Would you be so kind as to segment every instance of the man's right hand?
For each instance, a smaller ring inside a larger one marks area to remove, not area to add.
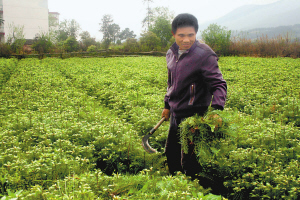
[[[169,121],[170,115],[170,110],[168,109],[164,109],[162,113],[162,118],[165,117],[165,121]]]

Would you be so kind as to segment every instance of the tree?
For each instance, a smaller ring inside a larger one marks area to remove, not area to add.
[[[0,18],[0,29],[3,27],[1,27],[4,23],[4,22],[3,18]],[[1,38],[0,36],[0,43],[2,43]],[[1,45],[1,47],[2,47],[2,46]]]
[[[161,17],[167,20],[171,23],[173,19],[175,14],[173,13],[175,12],[170,11],[168,7],[157,7],[153,9],[153,18],[152,20],[153,22],[157,20],[158,17]]]
[[[68,37],[72,36],[71,37],[77,38],[78,35],[80,30],[81,30],[79,23],[75,20],[73,19],[71,20],[66,20],[62,21],[59,25],[58,36],[58,40],[61,41],[65,41]]]
[[[58,32],[57,39],[59,41],[65,41],[68,37],[69,36],[68,29],[67,20],[62,21],[59,25],[59,28],[57,32]]]
[[[161,44],[164,49],[167,45],[171,37],[172,37],[172,32],[171,34],[172,29],[171,24],[174,17],[174,15],[172,12],[171,13],[167,7],[157,7],[153,9],[153,14],[150,20],[148,30],[156,34],[161,40]]]
[[[154,0],[143,0],[144,3],[147,3],[147,7],[146,11],[147,9],[147,14],[145,18],[144,18],[142,22],[144,28],[145,27],[147,26],[148,30],[149,30],[150,25],[152,21],[153,13],[151,6],[150,8],[150,3],[154,2],[152,1]]]
[[[81,41],[91,38],[91,36],[89,32],[88,31],[84,31],[79,34],[79,35],[81,39]]]
[[[96,41],[94,37],[93,39],[88,31],[83,31],[84,32],[80,33],[80,36],[81,48],[84,50],[82,51],[86,51],[88,47],[92,45],[96,45]]]
[[[53,14],[49,13],[48,17],[48,21],[49,25],[50,28],[59,26],[59,24],[58,20]]]
[[[103,40],[110,39],[109,31],[109,27],[113,22],[113,20],[112,15],[106,14],[106,16],[105,14],[101,20],[103,22],[98,24],[101,25],[100,29],[99,31],[103,33]]]
[[[151,31],[157,35],[160,38],[161,42],[163,48],[166,47],[169,41],[172,37],[172,30],[171,23],[167,20],[164,18],[160,17],[155,21],[154,25],[149,28],[149,31]]]
[[[18,54],[22,52],[23,48],[24,45],[26,41],[24,33],[24,26],[15,26],[14,23],[12,23],[8,25],[9,29],[9,33],[7,38],[7,42],[10,46],[11,44],[11,50],[16,53]]]
[[[141,46],[141,50],[144,51],[156,51],[161,49],[161,42],[160,38],[156,36],[156,34],[150,31],[149,31],[142,34],[141,35],[140,42]]]
[[[124,44],[124,51],[127,52],[135,52],[139,51],[139,45],[137,39],[133,38],[127,38]]]
[[[148,31],[150,27],[154,25],[155,21],[159,20],[157,19],[159,18],[163,18],[170,22],[170,25],[174,17],[174,12],[171,12],[168,7],[157,7],[148,11],[146,18],[142,21],[143,25],[143,27],[147,25]],[[148,9],[150,9],[149,7]]]
[[[228,55],[230,43],[231,31],[226,28],[227,27],[222,27],[216,24],[212,24],[208,26],[208,28],[203,31],[201,35],[206,44],[210,46],[217,54],[222,55]]]
[[[115,43],[117,38],[118,38],[120,30],[120,26],[119,25],[114,23],[114,24],[109,25],[108,27],[108,31],[109,39],[114,43]]]
[[[127,40],[129,38],[135,38],[136,36],[132,30],[131,32],[129,28],[125,28],[119,35],[119,39],[122,41],[123,40]]]
[[[67,52],[73,52],[77,51],[79,47],[78,42],[75,37],[71,36],[67,38],[68,39],[64,41],[64,47]]]
[[[0,26],[3,25],[5,20],[2,19],[4,18],[0,18]]]
[[[76,20],[72,19],[69,23],[69,36],[76,38],[77,38],[78,35],[80,30],[81,30],[80,25]]]
[[[120,30],[120,26],[117,24],[113,23],[113,19],[111,15],[104,15],[102,19],[102,23],[98,23],[102,26],[101,27],[99,31],[103,33],[103,35],[102,44],[103,44],[105,49],[107,49],[112,42],[115,44],[119,36]]]
[[[103,39],[101,45],[104,49],[108,49],[110,44],[111,44],[111,40],[109,39]]]

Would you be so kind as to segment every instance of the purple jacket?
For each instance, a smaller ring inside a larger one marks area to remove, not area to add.
[[[226,82],[223,78],[220,70],[218,66],[218,58],[214,51],[207,45],[196,41],[189,50],[182,54],[178,60],[178,46],[175,42],[168,51],[166,56],[168,71],[168,88],[164,99],[165,103],[165,108],[170,109],[176,117],[188,117],[193,115],[196,113],[202,113],[210,106],[216,109],[223,109],[225,104],[227,92],[227,86]]]

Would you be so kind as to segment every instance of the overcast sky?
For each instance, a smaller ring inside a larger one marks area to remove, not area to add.
[[[134,31],[135,34],[139,35],[143,30],[141,22],[146,15],[146,9],[147,5],[141,0],[48,0],[48,7],[50,12],[60,12],[60,21],[67,19],[69,20],[74,19],[80,24],[82,31],[87,31],[98,40],[102,39],[101,33],[99,32],[101,20],[104,14],[109,14],[113,16],[114,22],[120,26],[121,30],[128,28]],[[241,6],[251,4],[266,4],[275,2],[280,0],[204,0],[154,0],[150,5],[152,8],[161,6],[168,7],[170,11],[174,11],[175,15],[182,13],[190,13],[194,15],[198,18],[199,23],[201,23],[221,17],[233,10]]]

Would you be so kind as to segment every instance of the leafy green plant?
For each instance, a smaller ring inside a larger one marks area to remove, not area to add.
[[[7,193],[8,191],[8,196],[5,196],[0,199],[2,200],[18,200],[20,195],[22,192],[22,190],[18,191],[14,193],[12,192],[8,189]]]
[[[231,137],[232,138],[236,137],[236,133],[233,133],[227,130],[229,121],[226,121],[226,117],[223,116],[223,112],[219,111],[209,111],[203,117],[195,115],[184,120],[180,125],[180,139],[182,147],[183,152],[187,154],[189,148],[191,144],[195,145],[195,152],[199,159],[199,161],[212,159],[215,155],[219,154],[221,150],[221,143],[223,139]],[[222,119],[221,124],[220,122],[221,127],[216,127],[219,119]],[[218,116],[217,118],[211,117],[217,114]]]

